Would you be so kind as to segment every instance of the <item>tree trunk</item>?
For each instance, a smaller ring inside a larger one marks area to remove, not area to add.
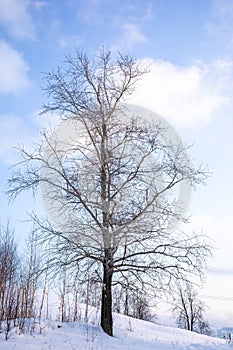
[[[112,277],[113,273],[112,268],[110,268],[107,264],[103,264],[103,278],[102,295],[101,316],[101,326],[105,333],[106,332],[109,336],[113,336],[113,330],[112,309]]]

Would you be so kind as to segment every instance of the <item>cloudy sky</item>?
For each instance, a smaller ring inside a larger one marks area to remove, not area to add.
[[[151,69],[130,101],[156,111],[170,122],[186,143],[193,145],[190,152],[196,164],[202,163],[208,167],[212,174],[206,186],[202,186],[194,192],[189,212],[192,217],[192,228],[198,233],[202,232],[211,237],[215,246],[214,257],[209,263],[206,285],[202,293],[209,308],[210,317],[221,317],[221,324],[233,326],[233,263],[232,259],[233,241],[233,64],[233,0],[228,0],[81,0],[0,0],[0,172],[1,176],[0,193],[1,204],[0,221],[4,225],[9,218],[15,227],[17,238],[20,242],[27,232],[22,221],[27,219],[26,211],[32,208],[30,193],[9,206],[4,195],[6,182],[12,171],[10,167],[18,160],[13,147],[19,143],[30,144],[39,137],[39,129],[47,123],[44,117],[39,117],[38,112],[44,100],[41,88],[44,85],[41,72],[50,71],[62,62],[65,54],[74,52],[75,47],[84,49],[90,56],[95,55],[103,45],[114,52],[119,51],[132,53],[144,64],[150,63]]]

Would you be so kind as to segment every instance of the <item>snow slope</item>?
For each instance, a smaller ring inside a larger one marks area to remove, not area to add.
[[[43,322],[40,329],[37,324],[33,335],[25,334],[18,335],[16,330],[11,331],[9,340],[6,342],[4,338],[4,334],[0,334],[0,349],[3,350],[99,350],[218,350],[229,350],[232,345],[227,345],[225,340],[206,336],[183,330],[171,327],[166,327],[116,314],[114,316],[114,338],[110,337],[105,334],[100,327],[95,325],[93,321],[87,324],[81,322],[64,324],[53,321]]]

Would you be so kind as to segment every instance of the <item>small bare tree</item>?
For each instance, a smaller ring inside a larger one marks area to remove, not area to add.
[[[0,330],[1,328],[2,321],[6,321],[6,332],[5,330],[6,341],[11,327],[11,323],[14,319],[17,312],[17,299],[16,297],[17,293],[18,275],[19,277],[20,263],[21,263],[18,254],[16,244],[14,240],[14,233],[9,224],[7,226],[0,229]]]
[[[32,229],[29,235],[27,243],[27,248],[23,256],[21,256],[20,264],[18,264],[17,269],[17,279],[15,282],[15,292],[14,296],[17,301],[16,304],[15,314],[13,318],[15,323],[18,327],[20,332],[24,332],[26,324],[26,319],[32,319],[36,317],[36,299],[39,283],[39,264],[40,264],[38,251],[37,250],[37,242],[36,233],[34,229]]]
[[[155,313],[152,314],[152,310],[149,305],[148,300],[149,299],[146,293],[146,289],[144,292],[142,289],[139,290],[133,286],[123,286],[119,284],[113,288],[114,303],[113,304],[113,311],[129,316],[140,319],[150,321],[148,320],[156,319]]]
[[[39,262],[37,257],[35,245],[36,241],[33,229],[30,237],[29,248],[25,259],[19,255],[14,236],[14,231],[8,223],[5,227],[0,228],[0,330],[2,327],[2,321],[4,321],[5,329],[5,338],[8,339],[10,330],[13,325],[18,327],[20,331],[25,330],[25,319],[35,317],[36,292],[37,290]]]
[[[43,282],[43,287],[41,299],[40,304],[38,317],[40,321],[41,320],[43,308],[44,308],[46,300],[48,301],[48,269],[45,269],[44,277]],[[46,313],[45,313],[47,320],[48,318],[48,304],[47,302],[46,309]]]
[[[177,296],[174,301],[175,305],[173,309],[173,312],[176,318],[177,325],[181,328],[200,333],[209,335],[211,332],[208,322],[204,317],[205,306],[202,301],[198,298],[198,294],[194,287],[191,283],[187,282],[184,284],[179,284],[177,290]]]
[[[143,119],[136,113],[130,114],[123,103],[126,97],[131,94],[137,82],[145,72],[131,56],[119,54],[114,60],[110,52],[103,51],[93,60],[89,60],[87,56],[81,52],[77,52],[75,58],[68,56],[64,67],[45,75],[47,86],[44,91],[50,99],[43,109],[43,113],[58,112],[69,127],[78,129],[79,137],[71,142],[68,137],[61,144],[56,137],[56,132],[51,136],[46,131],[42,133],[43,141],[33,153],[20,146],[23,162],[9,180],[9,195],[13,198],[25,189],[36,190],[38,184],[46,185],[46,196],[52,210],[57,213],[57,222],[43,222],[37,218],[43,243],[49,242],[49,257],[47,263],[52,270],[67,266],[81,276],[88,268],[100,283],[102,290],[101,325],[106,334],[113,335],[112,307],[112,285],[129,278],[136,283],[156,292],[164,286],[167,290],[172,279],[186,279],[189,273],[199,274],[209,252],[209,246],[199,237],[194,235],[190,236],[182,232],[169,230],[169,223],[172,217],[179,221],[184,221],[183,216],[174,211],[174,194],[178,186],[185,181],[191,185],[199,184],[205,179],[205,173],[199,168],[195,169],[186,158],[186,147],[182,144],[163,143],[161,139],[165,130],[148,116],[148,120]]]
[[[34,311],[35,305],[36,292],[38,288],[40,264],[38,251],[37,246],[38,239],[36,235],[36,231],[33,229],[30,234],[28,241],[28,248],[26,252],[26,255],[23,268],[24,270],[24,275],[25,283],[24,287],[25,295],[25,313],[26,317],[30,318],[34,316],[35,310]]]

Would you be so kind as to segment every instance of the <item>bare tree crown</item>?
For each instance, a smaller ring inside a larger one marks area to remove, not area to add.
[[[96,117],[98,112],[100,118],[102,114],[109,117],[116,108],[118,103],[123,101],[127,94],[131,94],[137,82],[148,70],[142,69],[135,59],[128,55],[119,54],[117,58],[113,60],[110,52],[105,52],[104,48],[94,60],[90,60],[84,52],[76,51],[75,59],[69,55],[66,58],[64,71],[59,68],[55,71],[43,75],[47,85],[44,91],[51,101],[51,102],[44,106],[42,113],[57,111],[64,116],[83,116],[83,114]]]

